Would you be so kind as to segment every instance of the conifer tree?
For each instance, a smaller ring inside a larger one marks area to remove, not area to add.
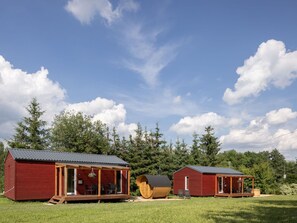
[[[185,144],[184,140],[180,141],[180,139],[177,139],[175,146],[174,154],[175,170],[177,170],[189,164],[189,154],[188,152],[186,142]]]
[[[15,129],[15,134],[12,139],[8,141],[9,146],[13,148],[20,148],[40,150],[48,148],[49,131],[46,127],[46,121],[42,120],[41,117],[44,113],[41,108],[39,103],[38,103],[36,98],[34,97],[26,109],[29,115],[28,117],[24,117],[22,121],[17,123],[17,127]]]
[[[193,134],[193,138],[192,142],[193,142],[190,148],[191,148],[190,155],[190,163],[194,165],[200,165],[202,161],[201,158],[202,160],[202,155],[199,143],[200,142],[199,139],[198,135],[196,132]]]
[[[200,138],[200,146],[202,153],[202,165],[209,166],[216,166],[217,164],[217,155],[220,150],[220,142],[219,142],[217,137],[214,136],[214,130],[211,126],[207,126],[205,129],[205,134],[203,134]]]

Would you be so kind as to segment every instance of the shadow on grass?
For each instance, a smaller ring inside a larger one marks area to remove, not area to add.
[[[211,211],[207,214],[207,218],[219,223],[224,222],[230,223],[237,222],[259,222],[263,223],[280,222],[291,222],[289,223],[297,222],[297,200],[275,200],[271,199],[267,200],[251,200],[249,205],[242,203],[242,207],[239,201],[237,209],[227,210],[221,211],[220,213]]]

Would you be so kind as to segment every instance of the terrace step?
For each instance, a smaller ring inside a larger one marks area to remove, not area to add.
[[[65,201],[65,197],[63,197],[53,196],[48,202],[48,203],[55,204],[63,204]]]

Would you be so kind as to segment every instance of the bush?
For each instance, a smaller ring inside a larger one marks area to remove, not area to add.
[[[285,184],[281,185],[280,189],[280,193],[283,195],[296,195],[297,193],[297,184]]]

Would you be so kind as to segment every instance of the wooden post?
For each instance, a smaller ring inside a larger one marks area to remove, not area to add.
[[[68,170],[66,166],[64,168],[64,195],[67,196],[67,189],[68,185],[67,187],[68,183]]]
[[[252,193],[254,193],[254,176],[252,179]]]
[[[230,177],[230,193],[232,196],[232,177]]]
[[[101,168],[99,168],[98,173],[98,197],[102,196],[101,195]]]
[[[127,185],[128,183],[127,188],[127,194],[130,195],[130,169],[126,172],[128,172],[127,181]]]
[[[59,167],[59,196],[62,196],[62,169],[63,168]]]
[[[241,188],[242,186],[241,191],[243,195],[244,192],[244,179],[246,178],[242,178]]]
[[[54,193],[56,197],[58,192],[57,189],[57,168],[55,165],[55,177],[54,175],[55,179],[54,181],[55,185],[55,192]]]
[[[115,189],[115,193],[117,193],[117,170],[114,170],[114,181]]]

